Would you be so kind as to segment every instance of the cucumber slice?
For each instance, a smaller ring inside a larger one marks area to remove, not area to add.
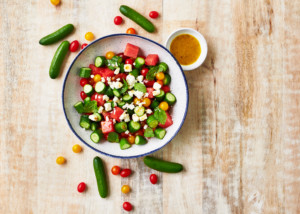
[[[145,63],[145,59],[141,57],[138,57],[136,58],[134,63],[135,63],[134,67],[139,69],[142,68],[142,67]]]
[[[80,118],[80,120],[79,124],[81,127],[86,129],[86,130],[90,128],[91,124],[91,122],[88,117],[87,115],[82,115]]]
[[[159,106],[160,102],[159,104],[159,101],[155,100],[153,100],[150,106],[150,108],[154,110],[155,108]]]
[[[113,89],[109,87],[108,87],[105,93],[108,97],[113,97],[114,96]]]
[[[151,128],[156,128],[158,126],[159,122],[154,116],[155,115],[150,115],[147,119],[147,125]]]
[[[82,67],[81,69],[80,67],[80,71],[79,76],[85,78],[89,78],[91,74],[91,69],[87,67]]]
[[[165,85],[169,85],[171,81],[171,76],[167,73],[165,73],[165,77],[163,81],[164,86]]]
[[[160,94],[159,94],[156,96],[155,96],[158,101],[162,101],[163,100],[165,96],[165,92],[162,90],[160,90]]]
[[[127,123],[125,122],[119,122],[121,123],[117,123],[116,122],[115,127],[116,132],[121,133],[126,131],[127,129]]]
[[[91,127],[90,127],[92,131],[94,131],[98,129],[99,127],[99,123],[95,122],[92,122],[91,125]]]
[[[127,149],[131,147],[131,145],[126,138],[122,138],[120,141],[120,149],[122,150]]]
[[[87,97],[84,99],[84,103],[87,103],[91,101],[91,98],[89,97]]]
[[[98,130],[93,131],[91,135],[90,134],[90,139],[95,143],[99,143],[103,136],[103,134],[101,130],[100,129],[96,129]]]
[[[115,132],[110,132],[108,135],[107,140],[110,142],[119,142],[119,135]]]
[[[89,96],[91,96],[93,93],[93,88],[90,84],[86,84],[83,88],[84,93]]]
[[[119,90],[117,89],[113,89],[113,92],[114,96],[119,97],[121,96],[121,94]]]
[[[174,105],[176,101],[176,99],[175,95],[169,92],[167,93],[166,94],[164,100],[170,105]]]
[[[141,107],[137,106],[137,108],[136,106],[134,110],[135,114],[138,114],[136,115],[140,117],[143,116],[145,112],[145,109],[142,105]]]
[[[164,72],[164,73],[167,72],[168,68],[168,65],[166,63],[162,62],[158,65],[158,70]]]
[[[129,94],[125,94],[122,99],[123,101],[127,103],[131,103],[133,100],[133,96],[132,98]]]
[[[95,58],[95,66],[97,67],[101,67],[105,65],[106,59],[104,56],[99,56]]]
[[[138,145],[143,145],[147,143],[147,139],[146,141],[145,137],[138,135],[135,137],[135,144]]]
[[[129,122],[128,129],[131,133],[135,133],[136,132],[141,128],[141,124],[139,122],[135,122],[132,120]]]
[[[121,108],[126,104],[124,101],[119,101],[121,102],[117,103],[117,106]]]
[[[105,83],[99,81],[99,83],[98,81],[95,85],[95,91],[100,94],[104,94],[106,90],[106,86]]]
[[[159,139],[163,139],[166,133],[166,130],[162,128],[158,128],[156,129],[155,129],[154,133],[155,137]]]
[[[83,103],[80,101],[76,103],[75,102],[74,107],[78,113],[83,113],[83,109],[84,111],[83,107]]]
[[[134,68],[136,69],[133,69],[129,74],[133,75],[136,79],[138,77],[140,73],[138,69]]]

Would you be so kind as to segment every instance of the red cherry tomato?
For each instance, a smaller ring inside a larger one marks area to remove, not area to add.
[[[132,207],[131,203],[127,202],[124,202],[123,205],[124,210],[129,211],[133,210],[132,209]]]
[[[114,175],[118,175],[119,174],[121,170],[119,166],[113,166],[111,170],[112,174]]]
[[[95,83],[93,78],[90,78],[89,80],[89,84],[91,85],[95,85],[93,84]]]
[[[124,62],[128,57],[125,56],[123,52],[122,53],[118,53],[117,56],[123,57],[122,58]]]
[[[144,56],[138,56],[144,59],[146,59],[146,57]]]
[[[80,81],[80,84],[83,88],[84,85],[88,84],[88,80],[86,78],[82,78]]]
[[[120,134],[121,136],[121,138],[128,138],[130,136],[128,134],[124,134],[126,133],[124,132]]]
[[[136,131],[134,135],[137,136],[137,135],[144,136],[144,131],[143,130],[145,129],[141,129],[137,131],[137,133]]]
[[[81,49],[83,49],[89,44],[85,43],[83,45],[82,43]]]
[[[148,68],[143,68],[141,71],[141,73],[145,78],[147,73],[148,73],[149,69]]]
[[[151,174],[150,177],[150,181],[152,184],[156,184],[158,179],[156,174]]]
[[[166,93],[170,92],[170,87],[168,85],[164,85],[161,89]]]
[[[84,182],[80,182],[82,183],[79,183],[77,188],[78,192],[82,193],[83,192],[84,192],[86,188],[86,184]]]
[[[80,94],[80,95],[83,101],[87,96],[84,92],[85,91],[81,91]]]
[[[79,46],[79,42],[76,40],[75,40],[72,42],[71,43],[69,47],[69,50],[72,52],[76,52],[78,50]]]
[[[116,16],[114,19],[115,26],[116,25],[120,25],[123,21],[122,17],[120,16]]]
[[[159,13],[156,11],[151,11],[149,14],[150,17],[154,19],[158,17]]]
[[[123,171],[122,169],[120,173],[121,177],[127,177],[131,174],[131,170],[129,169],[123,169]]]
[[[128,29],[127,29],[126,33],[129,34],[136,34],[136,32],[134,28],[130,28]]]
[[[146,80],[145,78],[144,83],[147,87],[152,87],[154,85],[155,81],[153,80],[149,81],[151,80]]]
[[[129,58],[125,60],[125,64],[131,64],[132,65],[133,64],[133,60],[130,58]]]

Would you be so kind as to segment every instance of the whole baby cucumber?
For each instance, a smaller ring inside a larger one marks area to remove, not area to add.
[[[106,198],[108,194],[108,187],[106,177],[106,175],[103,162],[100,157],[96,156],[93,160],[94,171],[95,173],[98,189],[99,193],[102,198]]]
[[[179,172],[183,170],[183,166],[182,165],[178,163],[170,162],[158,159],[153,157],[147,156],[144,159],[144,163],[149,167],[158,171],[171,173],[175,173]]]
[[[49,45],[59,41],[60,40],[64,38],[68,35],[74,30],[74,26],[71,24],[67,24],[56,31],[46,36],[41,39],[40,39],[39,43],[42,45]]]
[[[55,53],[50,66],[49,73],[50,78],[54,79],[57,78],[60,72],[61,66],[65,57],[68,52],[70,43],[67,41],[63,41],[58,48]]]

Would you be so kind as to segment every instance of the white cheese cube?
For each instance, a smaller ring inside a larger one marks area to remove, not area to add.
[[[111,77],[107,77],[107,81],[108,83],[111,82]]]
[[[160,90],[157,90],[153,91],[153,96],[156,96],[160,94]]]
[[[97,121],[99,119],[96,115],[92,114],[93,115],[89,115],[89,119],[93,121]]]
[[[137,122],[141,119],[135,114],[132,115],[132,120],[135,122]]]
[[[130,90],[129,92],[128,90],[128,96],[129,94],[132,98],[133,96],[135,91],[134,90]]]
[[[130,64],[125,64],[124,67],[124,71],[127,72],[131,72],[132,70],[132,65]]]
[[[155,90],[159,90],[161,87],[162,86],[158,83],[156,81],[153,85],[153,87]]]
[[[119,89],[124,85],[120,82],[114,82],[114,87],[117,89]]]
[[[119,103],[117,102],[119,102],[119,98],[115,96],[114,95],[113,102]]]
[[[128,76],[127,74],[126,80],[129,86],[133,86],[134,85],[136,81],[134,76],[130,74]]]
[[[110,98],[106,95],[103,95],[103,100],[108,101],[109,99]]]
[[[104,109],[101,105],[98,110],[98,113],[102,113]]]
[[[117,123],[116,122],[115,118],[114,120],[113,118],[113,124]]]
[[[105,103],[104,106],[106,111],[111,111],[112,109],[111,103]]]
[[[140,117],[139,118],[140,121],[143,121],[147,119],[147,115],[145,114]]]
[[[107,121],[109,121],[109,117],[107,115],[105,119]]]
[[[90,75],[90,78],[94,78],[94,75]]]
[[[129,130],[126,130],[125,133],[126,134],[128,135],[129,134]]]
[[[135,91],[134,94],[138,99],[141,99],[143,97],[144,93],[140,91]]]
[[[148,97],[149,95],[150,94],[146,93],[145,92],[144,97]]]
[[[148,127],[148,125],[144,125],[144,127],[142,128],[147,129]]]
[[[114,73],[115,75],[119,74],[120,70],[120,68],[119,67],[115,69]]]
[[[149,114],[153,113],[152,112],[152,110],[150,109],[146,109],[146,113]]]
[[[101,77],[101,81],[104,82],[105,82],[105,78],[103,77]]]
[[[144,77],[145,76],[140,75],[137,77],[137,81],[142,82]]]
[[[127,106],[128,109],[133,110],[135,107],[133,103],[129,104]]]
[[[129,122],[130,121],[130,117],[129,114],[126,114],[124,120],[124,122]]]

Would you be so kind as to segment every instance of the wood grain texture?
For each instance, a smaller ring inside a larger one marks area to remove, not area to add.
[[[300,68],[300,1],[260,0],[249,1],[179,0],[168,1],[156,0],[145,1],[129,0],[125,3],[146,14],[155,9],[162,15],[154,22],[158,30],[155,34],[148,33],[126,18],[122,26],[113,25],[113,18],[120,14],[118,8],[124,1],[82,1],[62,0],[61,6],[55,7],[47,1],[10,1],[0,0],[0,90],[0,209],[1,213],[126,213],[122,208],[123,201],[130,201],[134,206],[134,213],[210,213],[288,213],[300,213]],[[81,144],[68,127],[62,111],[61,96],[62,83],[68,67],[75,56],[74,52],[68,55],[62,74],[57,80],[51,80],[48,75],[48,68],[57,45],[43,47],[38,44],[39,38],[67,23],[73,23],[77,30],[68,38],[69,42],[77,38],[83,44],[85,32],[92,31],[97,38],[112,33],[125,32],[128,27],[135,27],[139,35],[148,37],[163,44],[170,33],[180,27],[190,27],[196,29],[206,37],[208,45],[208,56],[203,66],[193,71],[185,72],[189,87],[190,101],[186,122],[174,140],[154,156],[183,163],[185,170],[177,175],[158,173],[159,183],[153,186],[149,181],[149,175],[154,172],[143,165],[142,158],[130,160],[119,160],[99,155],[106,162],[107,172],[114,165],[131,168],[134,172],[130,178],[122,178],[109,174],[110,191],[108,199],[101,199],[98,194],[92,164],[93,157],[98,154]],[[82,181],[88,184],[88,192],[77,194],[77,184]],[[54,161],[59,154],[67,157],[67,165],[57,166]],[[80,143],[84,148],[82,154],[74,154],[71,148],[74,143]],[[120,190],[123,184],[129,184],[133,190],[129,195],[123,195]]]

